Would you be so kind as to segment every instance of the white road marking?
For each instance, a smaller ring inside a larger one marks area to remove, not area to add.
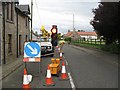
[[[67,67],[68,65],[68,63],[66,59],[65,60]]]
[[[72,90],[76,90],[75,85],[74,83],[71,75],[70,72],[68,74],[70,82],[72,89]],[[63,56],[67,66],[68,64],[68,63],[66,59],[65,60],[65,56]]]
[[[72,90],[76,90],[75,85],[72,78],[70,73],[68,73],[69,79],[70,79],[70,83],[72,88]]]
[[[65,60],[65,56],[63,56],[64,58]]]
[[[68,66],[68,63],[66,59],[65,60],[65,56],[63,56],[67,66]]]

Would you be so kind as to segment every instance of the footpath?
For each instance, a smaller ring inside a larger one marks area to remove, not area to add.
[[[15,59],[17,60],[13,60],[8,63],[9,64],[4,64],[0,66],[0,73],[1,71],[0,77],[0,81],[9,75],[14,71],[19,68],[19,67],[23,65],[23,56],[22,55],[19,57]]]

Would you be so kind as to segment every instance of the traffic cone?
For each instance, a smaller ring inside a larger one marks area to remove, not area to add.
[[[50,63],[48,66],[47,73],[45,81],[45,84],[43,85],[48,86],[54,86],[55,85],[52,79],[50,69]]]
[[[62,68],[61,75],[59,79],[62,80],[68,80],[68,76],[66,72],[64,60],[62,63]]]
[[[24,68],[24,72],[23,81],[23,88],[22,86],[23,90],[31,90],[30,87],[29,81],[26,68]]]
[[[60,60],[62,60],[63,59],[62,50],[60,50]]]
[[[58,45],[58,52],[60,52],[60,47]]]

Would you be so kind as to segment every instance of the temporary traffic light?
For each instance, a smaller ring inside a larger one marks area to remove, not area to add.
[[[57,31],[58,33],[57,29],[57,25],[53,25],[51,31],[52,44],[53,46],[57,46],[57,41],[58,43],[57,36]]]

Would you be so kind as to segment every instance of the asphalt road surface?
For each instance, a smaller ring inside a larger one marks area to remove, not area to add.
[[[43,86],[45,79],[46,74],[47,66],[51,61],[51,57],[43,57],[41,62],[39,63],[26,63],[27,67],[27,72],[28,74],[32,74],[33,78],[32,82],[30,84],[32,89],[33,88],[69,88],[73,89],[80,88],[118,88],[118,72],[117,55],[106,53],[100,51],[96,51],[82,48],[74,47],[70,45],[65,45],[63,48],[64,55],[63,56],[63,60],[65,61],[67,73],[68,73],[69,80],[65,81],[62,81],[57,78],[59,77],[53,76],[52,76],[54,83],[55,81],[55,86],[48,86],[50,87]],[[2,83],[3,83],[3,88],[21,88],[22,86],[23,80],[22,82],[23,77],[23,73],[24,65],[18,69],[12,73],[12,74],[5,78],[4,79]],[[56,55],[55,57],[57,57]]]
[[[90,50],[90,49],[79,48],[75,46],[65,45],[63,49],[65,54],[64,53],[65,61],[67,62],[73,78],[75,85],[76,88],[118,88],[118,63],[117,65],[118,56],[116,55],[111,54],[99,51]]]

